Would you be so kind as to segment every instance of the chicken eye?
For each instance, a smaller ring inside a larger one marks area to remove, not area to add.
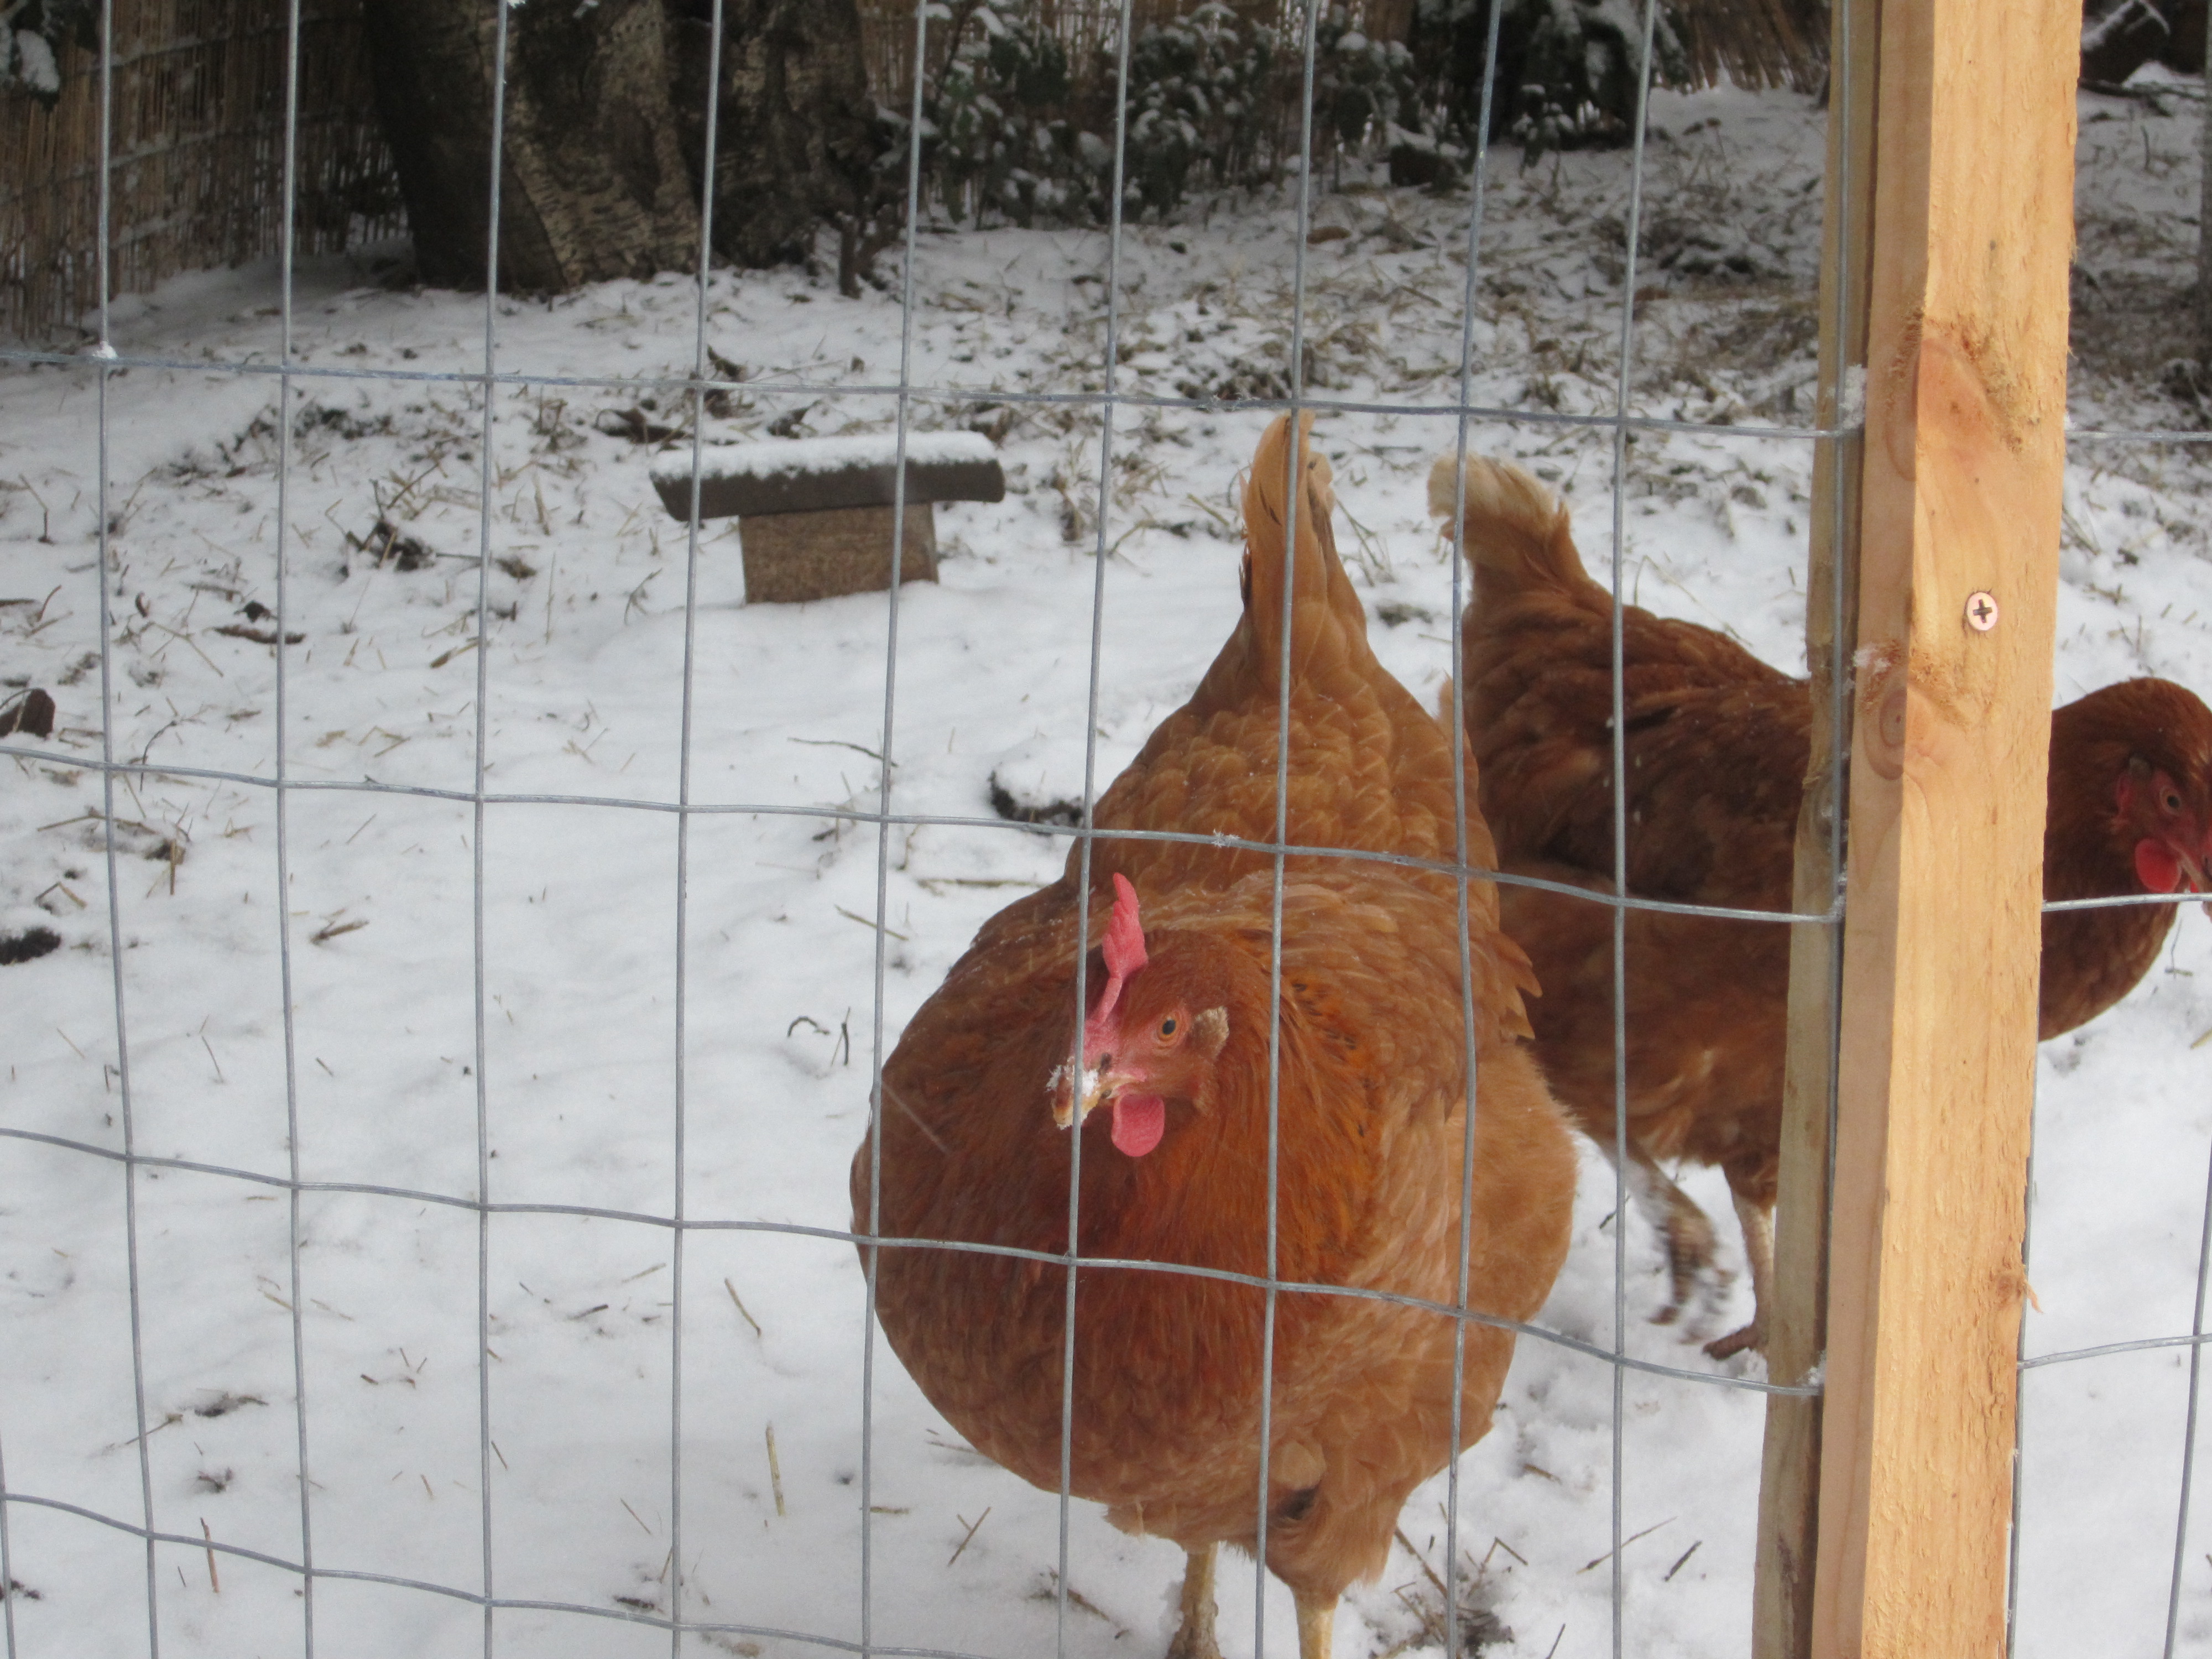
[[[1164,1020],[1160,1029],[1160,1035],[1164,1037],[1173,1036],[1177,1029],[1177,1022],[1172,1016]]]
[[[2169,790],[2164,799],[2165,810],[2169,813],[2177,814],[2182,810],[2182,801],[2177,792]]]

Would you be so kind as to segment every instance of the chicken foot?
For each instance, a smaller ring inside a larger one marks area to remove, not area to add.
[[[1767,1316],[1773,1291],[1774,1220],[1771,1209],[1734,1189],[1730,1192],[1743,1236],[1754,1297],[1754,1316],[1748,1324],[1705,1346],[1706,1353],[1715,1358],[1725,1358],[1748,1349],[1765,1352],[1767,1328]]]
[[[1164,1659],[1221,1659],[1215,1632],[1216,1610],[1215,1577],[1218,1544],[1212,1543],[1187,1552],[1188,1560],[1181,1595],[1181,1622]]]
[[[1180,1596],[1181,1622],[1164,1659],[1222,1659],[1216,1638],[1216,1571],[1219,1545],[1211,1543],[1187,1552],[1187,1566]],[[1331,1659],[1334,1621],[1338,1598],[1333,1595],[1310,1598],[1295,1592],[1300,1659]]]

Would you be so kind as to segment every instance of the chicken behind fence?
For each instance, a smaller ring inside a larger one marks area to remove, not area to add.
[[[927,1397],[980,1450],[1040,1486],[1104,1503],[1115,1525],[1171,1538],[1188,1553],[1176,1659],[1211,1659],[1218,1546],[1260,1547],[1263,1380],[1269,1376],[1264,1559],[1296,1596],[1303,1659],[1327,1659],[1335,1602],[1351,1582],[1382,1570],[1406,1495],[1487,1430],[1515,1343],[1510,1326],[1467,1321],[1460,1389],[1453,1390],[1457,1318],[1382,1297],[1455,1304],[1464,1259],[1468,1307],[1494,1320],[1525,1322],[1541,1306],[1565,1252],[1575,1168],[1570,1138],[1522,1042],[1527,961],[1497,930],[1495,892],[1444,874],[1356,856],[1304,853],[1285,859],[1279,919],[1273,855],[1205,842],[1130,840],[1112,832],[1149,829],[1277,842],[1279,734],[1287,733],[1287,844],[1451,862],[1458,856],[1450,750],[1437,723],[1376,662],[1330,536],[1328,471],[1280,420],[1263,437],[1246,492],[1245,614],[1188,702],[1165,720],[1097,804],[1087,895],[1079,842],[1060,881],[995,915],[909,1025],[883,1073],[878,1215],[871,1142],[853,1164],[855,1229],[902,1241],[877,1254],[877,1310],[889,1340]],[[1079,1143],[1078,1254],[1136,1265],[1066,1269],[1070,1182]],[[1077,1021],[1078,913],[1090,910],[1086,1017]],[[1286,1289],[1273,1299],[1253,1282],[1268,1277],[1382,1296]],[[1488,862],[1488,836],[1470,811],[1468,858]],[[1023,1250],[1026,1257],[930,1248],[929,1240]],[[1471,1204],[1462,1221],[1472,1095]],[[1073,1371],[1063,1374],[1073,1294]]]
[[[1744,1235],[1757,1307],[1752,1323],[1708,1345],[1716,1358],[1764,1345],[1786,1050],[1789,925],[1629,910],[1626,923],[1626,1109],[1616,1125],[1613,927],[1611,907],[1542,888],[1504,887],[1503,925],[1533,959],[1543,994],[1532,1009],[1539,1057],[1559,1099],[1609,1156],[1625,1125],[1629,1187],[1667,1244],[1671,1292],[1659,1321],[1674,1319],[1699,1284],[1714,1292],[1712,1224],[1659,1166],[1681,1158],[1723,1170]],[[1431,510],[1449,520],[1457,506],[1475,590],[1464,620],[1459,694],[1480,769],[1480,799],[1505,871],[1609,896],[1613,890],[1613,597],[1585,574],[1564,505],[1517,467],[1468,456],[1462,478],[1449,456],[1431,471]],[[1790,910],[1795,839],[1811,750],[1808,685],[1770,666],[1714,629],[1628,606],[1620,611],[1626,787],[1626,888],[1631,896],[1783,913]],[[2141,678],[2094,691],[2053,714],[2045,848],[2045,898],[2054,901],[2206,889],[2212,838],[2212,710],[2182,686]],[[2071,1030],[2121,999],[2148,969],[2170,929],[2176,906],[2140,905],[2044,915],[2039,1029],[2045,1040]]]

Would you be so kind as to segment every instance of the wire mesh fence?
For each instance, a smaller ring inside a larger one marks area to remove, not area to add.
[[[246,8],[125,3],[109,20],[117,118],[111,123],[93,75],[66,74],[52,110],[19,92],[0,105],[0,145],[15,160],[0,189],[0,326],[11,337],[40,343],[120,293],[142,292],[179,273],[272,256],[286,232],[301,253],[335,251],[393,232],[400,218],[389,156],[372,105],[356,8],[307,5],[295,16],[281,5]],[[306,89],[304,120],[285,126],[286,89],[294,73]],[[284,198],[287,145],[296,145],[299,179],[293,199]],[[104,263],[95,252],[100,224],[116,229]]]
[[[1861,432],[1838,360],[1815,385],[1700,372],[1717,329],[1757,322],[1749,356],[1798,360],[1819,307],[1787,258],[1755,306],[1714,305],[1662,334],[1651,325],[1653,269],[1695,271],[1685,225],[1717,204],[1708,172],[1669,135],[1647,82],[1616,195],[1553,160],[1510,176],[1484,137],[1465,195],[1401,200],[1324,191],[1310,118],[1285,194],[1237,221],[1228,255],[1171,305],[1140,307],[1188,228],[1140,220],[1116,175],[1110,222],[1060,264],[968,255],[933,224],[911,151],[896,290],[870,320],[871,361],[804,338],[802,278],[751,291],[702,256],[695,276],[629,285],[580,325],[559,306],[426,300],[437,357],[348,362],[362,295],[306,256],[289,205],[279,313],[233,319],[210,363],[135,347],[103,300],[90,358],[9,354],[94,402],[90,564],[70,569],[85,651],[68,665],[101,710],[3,745],[40,789],[76,790],[73,865],[57,878],[95,965],[39,1008],[74,1059],[18,1061],[33,1079],[1,1130],[24,1213],[95,1217],[94,1260],[25,1266],[32,1296],[98,1295],[106,1316],[44,1334],[21,1316],[37,1358],[0,1421],[0,1598],[9,1655],[82,1648],[1102,1653],[1146,1642],[1090,1574],[1171,1574],[1073,1492],[1079,1284],[1113,1273],[1207,1279],[1261,1297],[1268,1356],[1285,1308],[1318,1299],[1406,1310],[1449,1327],[1452,1422],[1471,1338],[1519,1337],[1517,1384],[1485,1451],[1433,1464],[1397,1527],[1390,1581],[1413,1592],[1360,1603],[1375,1650],[1608,1652],[1740,1634],[1752,1562],[1747,1446],[1765,1401],[1819,1396],[1755,1362],[1705,1364],[1643,1322],[1654,1297],[1649,1237],[1632,1238],[1627,991],[1632,922],[1649,915],[1789,927],[1765,908],[1635,895],[1629,823],[1607,817],[1608,891],[1520,873],[1503,880],[1596,906],[1609,931],[1611,1167],[1586,1162],[1562,1290],[1531,1322],[1481,1311],[1463,1265],[1449,1296],[1283,1275],[1271,1149],[1261,1272],[1080,1251],[1082,1164],[1103,1144],[1072,1136],[1060,1243],[1007,1245],[888,1233],[873,1217],[884,1067],[967,931],[1073,849],[1077,881],[1146,844],[1244,858],[1267,878],[1269,1006],[1294,974],[1297,884],[1318,868],[1397,871],[1440,882],[1459,917],[1458,1188],[1471,1192],[1492,1061],[1479,1062],[1475,951],[1466,922],[1494,877],[1461,775],[1443,857],[1291,835],[1291,744],[1269,743],[1273,829],[1223,836],[1195,825],[1101,824],[1099,799],[1234,622],[1239,510],[1222,490],[1269,417],[1358,431],[1337,485],[1371,586],[1401,580],[1352,507],[1438,453],[1506,452],[1602,501],[1611,592],[1640,598],[1644,576],[1701,603],[1636,526],[1694,465],[1733,482],[1705,552],[1734,580],[1796,580],[1717,550],[1738,511],[1803,538],[1821,511],[1848,542],[1842,492],[1815,499],[1813,456]],[[703,472],[714,423],[787,435],[1020,429],[1042,444],[1018,532],[1078,551],[961,633],[947,612],[982,588],[849,598],[819,629],[734,608],[727,527],[654,525],[641,464],[611,475],[594,434],[685,451]],[[1060,1290],[1056,1491],[1028,1489],[942,1430],[878,1338],[881,1262],[957,1250],[1025,1264]],[[2190,1333],[2021,1350],[2023,1375],[2130,1354],[2187,1356],[2165,1651],[2193,1636],[2185,1594],[2207,1247],[2194,1257]],[[1405,596],[1377,650],[1401,679],[1461,664],[1468,592],[1450,546],[1448,623]],[[1296,1607],[1259,1571],[1223,1573],[1224,1640],[1285,1645]],[[135,524],[134,473],[218,499],[240,526],[220,542],[181,517]],[[1105,911],[1073,908],[1066,1012],[1083,1072]],[[184,444],[134,423],[138,388],[185,381],[210,424]],[[1277,1388],[1258,1388],[1250,1536],[1301,1517],[1271,1501]],[[867,1199],[854,1213],[825,1208],[812,1141],[860,1144]],[[1499,196],[1589,210],[1577,240],[1500,230]],[[1629,794],[1622,613],[1610,631],[1611,792]],[[679,341],[673,369],[637,375],[562,343]],[[424,666],[362,700],[330,679],[406,642]],[[980,726],[989,778],[1018,811],[986,813],[972,769],[926,763]],[[2076,431],[2075,443],[2166,455],[2202,441],[2179,429]],[[1011,377],[988,355],[1063,307],[1062,327]],[[302,176],[296,69],[286,82],[285,201]],[[1509,389],[1485,368],[1501,330],[1529,337]],[[154,562],[201,542],[173,614]],[[2040,1486],[2029,1410],[2016,1543]],[[594,560],[557,531],[571,514],[618,550]],[[1518,1498],[1517,1547],[1486,1507],[1506,1479]],[[1285,1093],[1271,1021],[1264,1109],[1273,1127]],[[783,858],[829,901],[797,917]],[[376,444],[390,471],[368,481],[339,444]],[[1690,1612],[1657,1603],[1727,1558]],[[1850,630],[1837,628],[1828,679],[1838,716]],[[1844,900],[1794,917],[1834,940]],[[210,701],[190,714],[169,696],[192,676]]]

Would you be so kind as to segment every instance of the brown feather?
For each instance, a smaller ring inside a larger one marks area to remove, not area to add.
[[[1468,457],[1462,535],[1474,572],[1459,678],[1467,729],[1478,757],[1481,810],[1497,836],[1502,868],[1610,893],[1614,866],[1612,731],[1612,598],[1586,575],[1562,505],[1516,467]],[[1808,689],[1711,629],[1630,606],[1621,609],[1623,730],[1628,795],[1626,887],[1631,895],[1744,908],[1790,909],[1794,842],[1810,750]],[[1788,933],[1784,926],[1630,912],[1626,926],[1627,1133],[1646,1155],[1721,1164],[1737,1194],[1765,1206],[1773,1203],[1785,1030]],[[2114,783],[2135,756],[2178,782],[2200,827],[2212,821],[2212,711],[2181,686],[2144,679],[2092,693],[2053,715],[2044,883],[2052,900],[2141,892],[2133,862],[2137,832],[2115,817]],[[1503,901],[1504,927],[1528,950],[1545,994],[1533,1012],[1540,1059],[1554,1089],[1584,1131],[1609,1146],[1614,1137],[1612,921],[1604,906],[1516,886]],[[2148,969],[2172,923],[2170,904],[2045,916],[2040,1026],[2045,1038],[2078,1025],[2122,997]],[[1431,473],[1431,504],[1449,512],[1457,489],[1449,458]]]
[[[1565,1252],[1574,1163],[1562,1123],[1522,1044],[1527,960],[1496,931],[1496,893],[1475,883],[1463,932],[1454,879],[1395,865],[1306,853],[1285,860],[1280,998],[1270,996],[1274,863],[1266,854],[1106,836],[1094,848],[1087,936],[1102,937],[1115,872],[1136,885],[1149,963],[1127,980],[1114,1014],[1123,1031],[1158,1030],[1163,1011],[1185,1011],[1194,1044],[1164,1092],[1167,1132],[1142,1158],[1118,1152],[1102,1109],[1073,1135],[1054,1127],[1048,1097],[1075,1036],[1079,855],[1056,884],[995,915],[906,1030],[884,1073],[880,1232],[890,1238],[988,1244],[1055,1255],[1067,1246],[1069,1181],[1079,1135],[1079,1254],[1261,1276],[1268,1273],[1269,1032],[1280,1030],[1273,1150],[1279,1198],[1273,1267],[1281,1279],[1453,1300],[1468,1091],[1462,1017],[1462,948],[1474,965],[1477,1189],[1468,1245],[1471,1306],[1520,1321],[1540,1307]],[[1188,704],[1167,719],[1097,805],[1101,830],[1176,830],[1274,842],[1279,693],[1289,675],[1289,842],[1450,860],[1455,853],[1449,747],[1436,723],[1376,661],[1329,532],[1327,472],[1279,421],[1261,444],[1247,493],[1246,612]],[[1255,1542],[1264,1293],[1246,1284],[1128,1267],[1081,1271],[1076,1299],[1071,1487],[1127,1528],[1161,1533],[1190,1547]],[[1452,1322],[1372,1299],[1286,1291],[1276,1304],[1267,1560],[1307,1606],[1327,1607],[1352,1578],[1380,1569],[1403,1497],[1452,1455]],[[877,1308],[889,1340],[934,1405],[985,1453],[1042,1487],[1059,1486],[1066,1278],[1058,1263],[902,1243],[881,1253]],[[1474,1324],[1466,1341],[1461,1444],[1485,1431],[1513,1346],[1510,1333]],[[855,1227],[869,1225],[870,1146],[854,1163]],[[1288,479],[1298,485],[1296,537],[1286,534]],[[1105,975],[1094,949],[1085,978],[1094,1000]],[[1487,833],[1470,813],[1469,842],[1490,857]]]

